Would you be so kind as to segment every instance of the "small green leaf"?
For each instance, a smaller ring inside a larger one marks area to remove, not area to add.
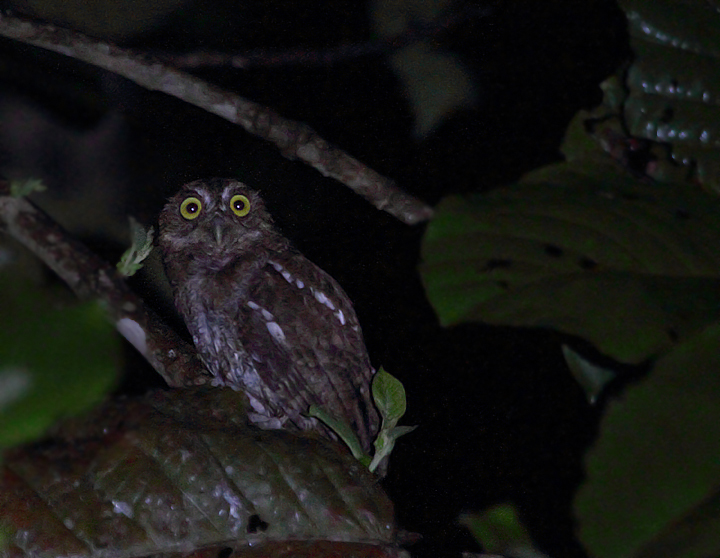
[[[374,472],[386,458],[388,458],[394,448],[395,443],[399,437],[415,430],[418,426],[401,426],[389,428],[382,427],[374,443],[375,451],[373,458],[368,467],[371,472]]]
[[[508,504],[500,504],[487,509],[480,514],[464,514],[459,517],[459,523],[469,529],[475,538],[483,547],[485,554],[498,554],[511,556],[518,555],[520,550],[533,550],[533,543],[527,530],[520,520],[514,505]],[[523,553],[524,556],[532,556],[532,554]]]
[[[10,195],[13,197],[23,197],[35,192],[41,192],[47,190],[41,179],[29,178],[30,179],[18,180],[14,180],[10,182]]]
[[[380,368],[373,380],[372,387],[374,400],[382,419],[381,428],[374,442],[375,453],[372,459],[364,453],[357,437],[348,424],[344,423],[317,406],[311,406],[308,412],[308,416],[317,418],[333,430],[345,443],[350,449],[354,457],[369,468],[370,472],[374,472],[388,459],[397,438],[414,430],[417,426],[395,426],[404,413],[406,408],[405,391],[400,381]]]
[[[364,454],[359,440],[348,424],[336,418],[316,405],[312,405],[309,409],[307,415],[316,418],[324,423],[338,435],[348,447],[355,458],[367,465],[370,461],[369,457]]]
[[[154,231],[152,227],[146,230],[140,223],[131,216],[129,219],[130,225],[132,242],[130,247],[123,254],[120,261],[117,265],[118,270],[124,277],[130,277],[143,267],[142,263],[148,256],[153,248],[153,239]]]
[[[381,367],[373,379],[372,386],[372,390],[373,398],[383,419],[384,426],[388,428],[393,428],[406,411],[406,397],[404,388],[401,382],[387,372]]]

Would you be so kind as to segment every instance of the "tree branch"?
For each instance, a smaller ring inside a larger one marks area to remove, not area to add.
[[[10,234],[34,253],[49,267],[59,275],[82,301],[96,299],[104,303],[110,316],[119,331],[147,360],[171,387],[210,384],[211,377],[201,364],[194,349],[184,341],[153,312],[145,306],[143,300],[133,293],[115,269],[76,240],[30,201],[21,197],[10,197],[9,182],[0,180],[0,230]]]
[[[120,75],[148,89],[164,92],[203,109],[241,126],[248,132],[275,144],[284,156],[292,159],[297,158],[312,166],[325,176],[334,178],[345,184],[378,208],[386,211],[407,224],[415,224],[429,219],[432,215],[432,208],[400,190],[393,181],[379,174],[338,148],[325,141],[307,125],[285,119],[265,107],[145,56],[88,37],[73,31],[0,13],[0,35],[77,59]]]

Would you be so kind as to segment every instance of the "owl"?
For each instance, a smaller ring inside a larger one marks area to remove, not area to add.
[[[158,242],[177,307],[184,319],[200,357],[218,384],[245,391],[249,399],[251,420],[263,427],[312,429],[330,433],[317,420],[306,416],[309,407],[314,404],[349,424],[357,434],[364,448],[368,451],[378,427],[378,417],[370,398],[370,383],[374,372],[369,360],[359,323],[348,296],[333,278],[293,248],[285,237],[277,230],[258,193],[235,180],[215,178],[187,183],[165,206],[160,216]]]

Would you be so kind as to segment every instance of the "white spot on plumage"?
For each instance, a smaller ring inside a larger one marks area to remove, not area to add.
[[[249,395],[248,394],[248,398],[251,406],[257,413],[264,414],[266,413],[266,410],[262,403],[255,398]]]
[[[317,301],[329,308],[331,310],[335,310],[335,307],[331,300],[329,300],[327,296],[322,291],[318,291],[312,288],[311,287],[311,291],[315,297]]]
[[[293,277],[291,273],[278,263],[274,261],[270,261],[269,262],[277,272],[279,272],[286,281],[291,284],[295,283],[295,279]],[[303,283],[299,279],[298,282]]]
[[[343,314],[342,310],[337,310],[334,315],[337,317],[341,324],[341,325],[345,325],[346,322],[345,321],[344,312]]]
[[[271,321],[266,323],[267,330],[276,341],[281,342],[285,342],[285,337],[284,333],[281,328],[276,322]]]
[[[271,313],[267,310],[266,309],[262,309],[261,311],[263,318],[267,321],[272,321],[274,318],[273,314]]]
[[[305,285],[304,286],[304,282],[299,279],[296,280],[296,285],[299,289],[303,289]]]
[[[247,306],[252,309],[255,310],[261,309],[259,305],[252,301],[248,301]]]

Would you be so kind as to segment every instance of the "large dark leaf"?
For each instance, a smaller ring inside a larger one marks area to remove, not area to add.
[[[423,249],[424,263],[422,271],[428,294],[444,325],[473,320],[499,324],[553,328],[591,340],[600,350],[622,361],[639,362],[720,317],[720,206],[713,196],[678,184],[641,182],[608,161],[586,159],[549,167],[518,184],[469,199],[451,198],[442,203],[427,231]]]
[[[710,496],[683,516],[671,523],[658,533],[635,554],[636,558],[701,558],[720,555],[720,486]]]
[[[96,302],[76,305],[61,304],[45,291],[29,285],[27,279],[6,268],[0,284],[0,406],[0,449],[39,437],[60,417],[84,411],[100,401],[116,382],[119,340],[103,309]]]
[[[305,545],[319,541],[333,541],[358,546],[357,557],[393,553],[394,528],[392,506],[372,475],[341,446],[318,438],[277,431],[262,431],[246,426],[241,418],[242,395],[228,390],[159,392],[142,400],[104,406],[83,421],[75,420],[57,431],[53,440],[9,452],[0,486],[0,517],[10,528],[12,545],[0,555],[47,557],[77,556],[130,557],[166,552],[184,552],[209,546],[222,545],[237,549],[273,544]]]
[[[619,400],[611,402],[601,424],[599,439],[587,457],[587,480],[578,494],[576,504],[581,539],[592,555],[601,558],[620,558],[634,556],[656,556],[663,543],[674,546],[664,548],[665,555],[677,558],[694,558],[717,556],[720,549],[718,494],[720,480],[720,325],[713,325],[659,359],[651,374],[642,382],[627,389]]]

